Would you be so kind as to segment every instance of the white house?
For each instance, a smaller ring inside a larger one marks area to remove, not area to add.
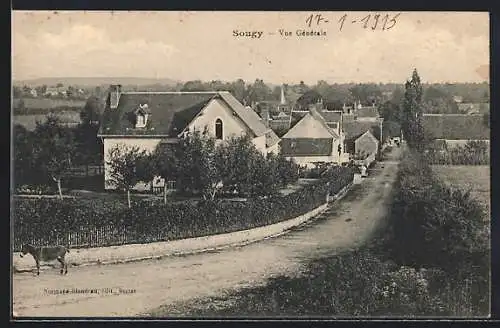
[[[280,143],[282,152],[285,157],[294,159],[297,164],[309,167],[314,167],[316,163],[326,163],[339,164],[348,161],[348,156],[344,151],[344,136],[341,123],[342,117],[342,112],[324,111],[311,106],[307,112],[303,116],[282,138]]]
[[[251,136],[254,145],[264,154],[279,152],[279,137],[270,129],[265,126],[257,113],[248,107],[243,106],[232,94],[226,91],[210,92],[122,92],[120,85],[112,85],[110,91],[104,112],[102,122],[98,136],[102,138],[104,146],[104,159],[107,163],[110,149],[119,144],[137,146],[148,151],[152,151],[160,144],[168,144],[177,143],[187,132],[196,130],[200,131],[205,129],[220,142],[232,137],[246,134]],[[106,189],[114,189],[109,183],[109,166],[105,164],[105,173]]]

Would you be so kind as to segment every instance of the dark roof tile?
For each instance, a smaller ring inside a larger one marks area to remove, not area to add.
[[[378,128],[379,123],[361,121],[349,120],[343,120],[342,128],[343,128],[346,140],[347,139],[355,139],[362,135],[364,133],[369,130],[373,133],[373,129]]]
[[[178,135],[186,126],[217,93],[199,93],[195,92],[185,93],[126,92],[121,94],[117,109],[112,109],[107,105],[103,115],[103,122],[101,128],[101,134],[108,135],[164,135],[174,137]],[[131,117],[134,112],[141,104],[148,104],[148,108],[151,114],[148,129],[135,129]]]
[[[220,91],[218,92],[125,92],[120,95],[118,107],[114,110],[107,105],[104,114],[100,134],[105,135],[162,135],[174,137],[183,131],[186,127],[207,104],[214,98],[218,98],[227,104],[232,111],[234,111],[256,136],[262,136],[269,130],[264,124],[256,112],[251,109],[244,106],[227,91]],[[150,123],[146,129],[134,129],[134,113],[139,106],[144,104],[148,104],[148,110],[151,114]]]
[[[326,122],[330,123],[331,122],[340,122],[340,121],[342,115],[340,111],[333,111],[323,110],[318,112],[322,115]]]

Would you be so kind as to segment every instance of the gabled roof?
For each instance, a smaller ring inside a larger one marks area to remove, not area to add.
[[[310,109],[309,112],[304,115],[297,124],[296,124],[281,138],[339,138],[338,134],[332,129],[328,125],[324,118],[314,109]]]
[[[378,128],[378,123],[368,122],[364,121],[348,120],[343,120],[342,125],[342,127],[344,131],[346,140],[351,139],[356,139],[367,131],[369,131],[370,130],[373,135],[373,130],[374,128]]]
[[[99,134],[102,135],[155,135],[173,137],[178,136],[212,99],[220,99],[241,119],[256,136],[262,136],[269,130],[263,123],[257,113],[251,109],[245,107],[227,91],[220,91],[216,92],[124,92],[120,95],[117,109],[111,109],[108,103],[104,112],[102,125]],[[135,129],[130,114],[135,112],[140,105],[148,104],[148,109],[151,116],[148,128],[144,129]]]
[[[422,117],[422,124],[425,132],[437,139],[456,140],[483,140],[490,139],[490,128],[485,123],[483,115],[450,114],[424,114]]]
[[[226,91],[219,91],[218,93],[222,98],[229,106],[243,121],[253,132],[257,136],[262,136],[269,130],[264,124],[259,116],[254,110],[247,108],[240,103],[230,92]]]
[[[334,138],[339,138],[338,134],[331,128],[328,126],[328,122],[325,119],[320,113],[320,112],[313,108],[312,108],[309,110],[311,115],[323,125],[330,133]]]
[[[266,131],[266,147],[268,148],[277,144],[280,140],[280,139],[273,130],[269,129],[267,133]]]
[[[368,130],[361,135],[355,140],[357,140],[363,137],[367,137],[373,140],[373,141],[378,143],[379,142],[375,136],[373,134],[371,129]]]

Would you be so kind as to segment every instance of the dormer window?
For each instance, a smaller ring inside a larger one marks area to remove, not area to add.
[[[142,128],[146,127],[147,121],[149,116],[149,112],[148,105],[146,104],[140,104],[139,107],[135,112],[136,116],[136,122],[135,127],[138,128]]]

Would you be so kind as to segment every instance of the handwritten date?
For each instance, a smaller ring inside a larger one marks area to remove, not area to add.
[[[340,17],[337,22],[339,27],[339,30],[342,31],[346,24],[350,23],[353,24],[359,23],[364,29],[379,30],[386,31],[392,29],[397,23],[398,18],[400,17],[401,13],[393,15],[389,14],[382,15],[378,13],[373,14],[369,14],[363,17],[356,17],[345,14]],[[307,27],[318,26],[329,23],[329,19],[321,14],[312,14],[306,17],[306,23]]]

